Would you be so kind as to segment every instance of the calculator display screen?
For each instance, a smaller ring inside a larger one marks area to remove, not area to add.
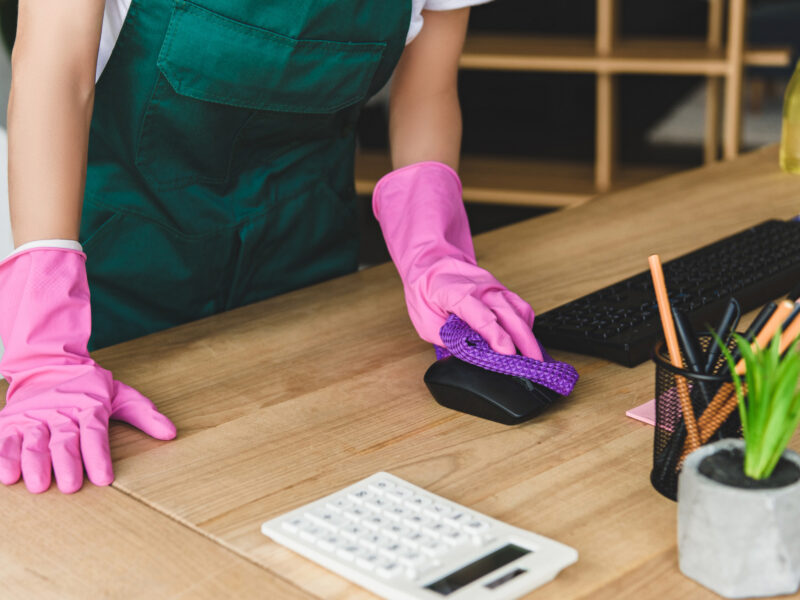
[[[502,567],[531,552],[530,550],[512,544],[508,544],[492,553],[483,557],[440,579],[426,586],[426,588],[444,595],[448,595],[493,571]]]

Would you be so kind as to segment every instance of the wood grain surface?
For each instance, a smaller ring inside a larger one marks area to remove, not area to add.
[[[406,314],[400,282],[389,264],[97,352],[97,361],[146,394],[178,425],[178,440],[159,443],[122,424],[111,428],[117,478],[111,491],[86,487],[74,497],[61,497],[55,489],[40,497],[29,496],[20,485],[0,490],[4,509],[0,564],[11,562],[15,580],[33,590],[60,590],[59,597],[129,597],[139,581],[156,597],[167,597],[182,586],[186,597],[193,597],[191,570],[225,569],[228,556],[231,575],[220,575],[213,584],[237,580],[243,591],[232,587],[229,597],[244,597],[266,578],[279,590],[261,597],[373,598],[369,593],[271,542],[258,532],[261,522],[384,469],[431,491],[513,524],[565,542],[580,551],[580,561],[530,596],[537,598],[716,598],[678,572],[676,546],[676,505],[657,494],[649,484],[653,429],[624,416],[624,412],[653,396],[653,367],[647,363],[631,370],[596,358],[556,352],[555,357],[574,363],[582,377],[570,398],[527,425],[508,427],[441,408],[426,391],[421,377],[434,358],[431,347],[416,337]],[[540,312],[647,268],[646,256],[658,252],[664,261],[771,217],[786,218],[800,213],[800,178],[779,173],[775,147],[597,199],[587,204],[476,237],[478,261]],[[88,561],[77,565],[63,589],[51,583],[62,575],[77,551],[112,554],[112,567],[131,570],[117,580]],[[102,515],[99,521],[77,517],[84,511]],[[183,555],[168,559],[184,543],[192,545]],[[61,528],[58,539],[46,535],[51,526]],[[151,519],[163,528],[137,526]],[[26,577],[25,564],[40,570]],[[52,557],[36,568],[40,554]]]
[[[122,600],[252,598],[308,599],[313,598],[287,579],[270,573],[163,515],[111,488],[97,488],[88,485],[76,495],[66,498],[54,488],[41,495],[33,496],[20,484],[0,490],[2,506],[0,545],[0,598],[7,600],[117,599]]]

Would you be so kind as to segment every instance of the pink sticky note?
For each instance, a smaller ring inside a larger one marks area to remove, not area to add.
[[[631,418],[635,419],[653,426],[655,426],[655,398],[641,405],[627,411],[626,415]]]

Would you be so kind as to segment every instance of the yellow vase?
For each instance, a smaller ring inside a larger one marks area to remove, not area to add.
[[[800,60],[788,85],[784,96],[782,130],[779,159],[781,168],[786,172],[800,174]]]

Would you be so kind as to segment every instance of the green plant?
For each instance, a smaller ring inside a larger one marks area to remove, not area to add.
[[[745,446],[744,472],[747,476],[756,479],[764,479],[770,476],[800,422],[800,390],[797,383],[800,378],[800,356],[796,341],[781,356],[780,347],[780,329],[766,348],[752,349],[749,342],[737,333],[733,335],[746,367],[743,384],[740,377],[733,375]],[[735,373],[735,361],[725,344],[715,335],[715,339],[725,357],[731,373]]]

